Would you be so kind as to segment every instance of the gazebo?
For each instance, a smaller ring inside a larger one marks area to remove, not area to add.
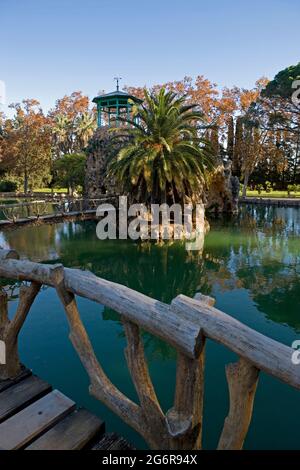
[[[106,94],[100,95],[95,97],[92,101],[97,104],[97,123],[99,128],[105,125],[116,127],[118,127],[120,123],[119,116],[129,120],[131,110],[134,103],[139,104],[144,101],[126,92],[119,90],[119,81],[120,77],[116,77],[117,85],[115,91]],[[106,116],[106,123],[103,123],[102,116]]]

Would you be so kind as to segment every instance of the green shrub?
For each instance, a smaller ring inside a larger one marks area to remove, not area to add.
[[[257,192],[258,190],[258,194],[262,194],[261,193],[263,190],[264,189],[262,184],[257,184],[256,187]]]
[[[289,184],[287,187],[288,196],[291,192],[295,192],[294,193],[298,190],[298,185],[294,184]]]
[[[0,192],[13,192],[17,191],[18,187],[17,183],[13,181],[7,180],[2,180],[4,181],[0,181]]]
[[[85,170],[86,156],[83,154],[65,154],[56,161],[54,167],[54,179],[53,183],[59,187],[68,188],[69,192],[71,193],[79,187],[83,187],[84,181]]]
[[[269,193],[272,191],[272,183],[268,181],[266,181],[265,184],[265,190],[268,194]]]

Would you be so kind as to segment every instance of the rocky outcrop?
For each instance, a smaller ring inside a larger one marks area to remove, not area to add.
[[[85,180],[85,197],[93,199],[98,198],[104,194],[119,194],[120,192],[115,181],[111,178],[107,178],[107,167],[108,163],[120,149],[120,138],[118,142],[112,137],[116,134],[107,127],[102,127],[97,129],[89,143],[87,150],[87,156]],[[207,211],[221,213],[238,213],[238,206],[239,182],[238,177],[233,177],[231,171],[231,162],[224,164],[221,159],[210,177],[209,189],[206,194],[205,206]],[[203,188],[201,187],[198,194],[194,194],[192,198],[186,197],[185,204],[190,203],[195,204],[203,201]]]
[[[224,163],[220,161],[213,172],[210,178],[210,182],[206,197],[206,210],[210,212],[225,213],[231,213],[233,214],[238,212],[239,181],[238,177],[232,176],[231,167],[231,162]]]
[[[106,171],[108,163],[119,150],[119,146],[113,143],[112,139],[113,135],[108,127],[102,127],[97,129],[89,143],[86,151],[87,155],[85,178],[84,191],[85,197],[90,198],[97,198],[106,193],[113,194],[118,193],[115,181],[107,178]]]

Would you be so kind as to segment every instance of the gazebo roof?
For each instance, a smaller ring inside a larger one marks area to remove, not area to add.
[[[95,103],[102,100],[111,99],[117,98],[129,100],[130,99],[135,102],[137,103],[141,103],[144,101],[138,98],[133,95],[129,94],[126,92],[118,90],[115,90],[115,91],[105,94],[97,96],[91,100]]]

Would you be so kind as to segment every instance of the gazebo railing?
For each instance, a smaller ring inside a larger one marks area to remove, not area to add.
[[[70,327],[70,339],[90,379],[90,393],[103,403],[140,434],[153,449],[201,449],[202,433],[205,351],[206,338],[221,343],[239,356],[237,363],[226,365],[226,374],[229,390],[230,406],[219,441],[218,449],[241,449],[250,424],[256,388],[261,370],[296,388],[300,389],[300,368],[291,361],[293,349],[261,334],[214,307],[212,298],[199,294],[193,299],[180,294],[168,305],[124,286],[100,278],[87,271],[65,268],[61,265],[47,265],[18,259],[18,254],[11,250],[0,250],[0,277],[31,282],[21,287],[18,307],[14,317],[10,322],[7,312],[7,298],[4,292],[0,297],[0,338],[6,345],[6,364],[0,365],[0,381],[19,375],[21,369],[18,353],[18,336],[33,303],[42,285],[52,286],[56,290],[64,308]],[[93,347],[80,317],[76,296],[84,297],[116,310],[121,316],[127,341],[125,353],[128,366],[139,399],[137,404],[123,394],[110,380],[105,373],[100,361],[96,356]],[[177,368],[173,407],[167,413],[163,412],[150,377],[141,336],[141,329],[148,331],[174,347],[177,352]]]

